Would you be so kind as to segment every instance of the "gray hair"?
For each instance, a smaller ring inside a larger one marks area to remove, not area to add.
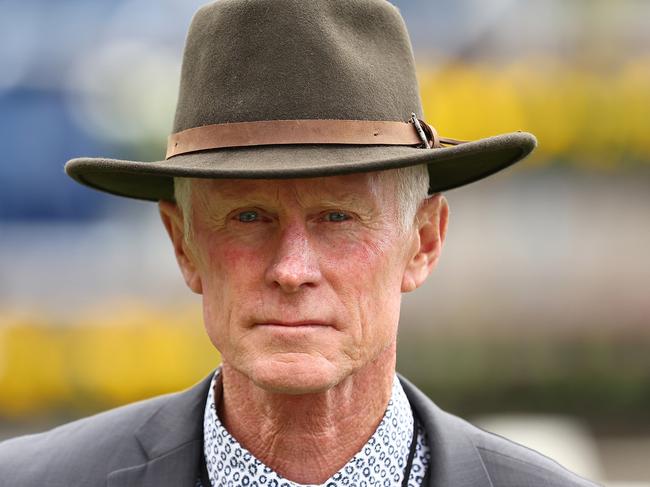
[[[181,212],[183,218],[184,232],[184,238],[188,243],[192,234],[191,201],[191,178],[179,177],[174,177],[174,198]]]
[[[414,223],[416,214],[423,201],[428,197],[429,177],[427,166],[424,164],[419,165],[404,167],[391,170],[380,171],[375,173],[379,182],[389,187],[392,185],[396,199],[397,215],[400,224],[400,228],[405,231],[410,229]]]
[[[422,164],[389,170],[375,172],[377,183],[393,186],[396,200],[399,223],[401,228],[406,231],[413,225],[416,213],[422,203],[428,197],[429,176],[426,164]],[[187,240],[190,236],[192,231],[191,218],[191,179],[175,177],[174,182],[174,197],[182,212],[184,223],[184,233]]]

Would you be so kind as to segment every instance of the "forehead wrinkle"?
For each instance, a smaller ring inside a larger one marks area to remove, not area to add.
[[[300,199],[303,206],[316,205],[358,207],[375,207],[378,202],[378,196],[374,190],[373,181],[366,175],[355,174],[355,175],[314,178],[315,183],[305,188],[303,184],[296,184],[296,194]],[[309,180],[303,180],[304,183]]]
[[[247,198],[258,194],[264,190],[266,185],[271,183],[271,181],[261,180],[244,180],[240,179],[224,180],[214,179],[216,180],[208,180],[206,185],[208,188],[210,193],[216,194],[227,200],[235,200]]]
[[[273,197],[269,198],[268,193],[264,188],[260,187],[259,180],[206,180],[200,189],[200,198],[205,209],[218,210],[228,208],[239,205],[256,206],[263,206],[268,205],[270,199],[274,199]]]
[[[380,210],[381,192],[376,190],[377,182],[369,175],[364,175],[324,177],[320,178],[276,180],[201,180],[201,201],[206,209],[216,210],[221,206],[231,208],[238,205],[266,207],[270,205],[279,209],[285,200],[285,206],[299,208],[330,207],[341,207],[375,212]]]

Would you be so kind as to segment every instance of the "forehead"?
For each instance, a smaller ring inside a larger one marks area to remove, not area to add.
[[[277,179],[200,179],[193,182],[193,194],[222,202],[248,200],[273,200],[293,198],[302,203],[317,203],[325,200],[374,203],[381,201],[384,192],[382,186],[383,178],[379,178],[377,173],[359,173],[355,174],[313,178]]]

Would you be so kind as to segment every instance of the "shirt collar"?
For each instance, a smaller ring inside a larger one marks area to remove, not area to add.
[[[357,485],[364,479],[368,485],[400,485],[403,480],[414,425],[411,407],[399,381],[395,375],[393,382],[391,397],[381,422],[369,440],[344,466],[322,485],[332,486]],[[287,480],[257,459],[234,439],[220,421],[216,410],[215,389],[220,373],[219,368],[213,377],[206,404],[204,416],[204,452],[208,474],[212,487],[225,487],[231,485],[251,485],[293,487],[307,487],[307,484],[301,484]]]

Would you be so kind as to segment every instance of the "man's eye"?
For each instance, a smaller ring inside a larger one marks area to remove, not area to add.
[[[330,212],[325,215],[325,217],[326,221],[331,222],[342,222],[350,219],[350,216],[348,214],[341,212]]]
[[[259,219],[259,215],[256,211],[248,210],[250,211],[245,211],[241,212],[236,216],[237,220],[244,223],[248,223],[256,221]]]

